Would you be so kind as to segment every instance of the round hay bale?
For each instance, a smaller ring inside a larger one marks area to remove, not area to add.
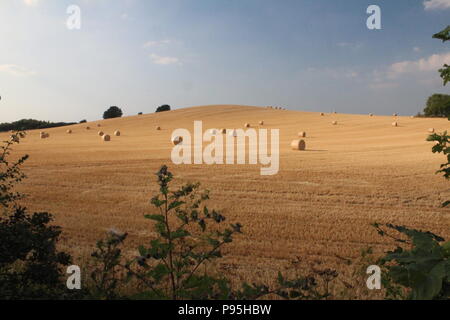
[[[100,137],[104,136],[104,132],[100,131],[99,130],[98,134]]]
[[[97,124],[97,127],[101,127],[101,124]]]
[[[304,138],[306,137],[306,132],[299,132],[298,135],[299,137]]]
[[[72,129],[71,131],[70,129],[65,132],[68,134],[72,134]]]
[[[117,129],[114,133],[115,136],[120,136],[121,134],[122,133],[118,130]]]
[[[172,138],[172,141],[173,145],[178,145],[182,143],[183,142],[183,138],[181,136],[177,136],[177,137]]]
[[[291,146],[292,150],[300,151],[304,151],[306,148],[306,144],[304,140],[294,140],[291,142]]]
[[[260,121],[259,124],[259,125],[263,126],[264,125],[264,121]]]
[[[369,116],[372,117],[374,116],[373,113],[370,113]]]
[[[43,139],[49,138],[49,134],[45,132],[41,132],[40,134],[40,138]]]
[[[229,136],[233,137],[237,137],[237,131],[234,129],[232,130],[228,133],[229,135]]]
[[[248,123],[245,123],[244,126],[245,128],[249,128],[252,126]]]
[[[398,127],[398,123],[396,122],[394,122],[393,121],[392,126],[397,127]]]
[[[222,128],[221,131],[222,134],[226,134],[227,133],[227,129]]]
[[[320,114],[320,116],[324,116],[325,115],[322,111]]]
[[[91,129],[88,125],[86,128],[86,130],[90,130]]]
[[[161,127],[160,126],[156,126],[156,130],[159,131],[161,130]]]
[[[433,128],[429,128],[428,131],[430,133],[434,133],[435,131],[435,129]]]
[[[396,117],[399,115],[396,113],[394,113],[393,116]]]
[[[337,125],[339,123],[336,121],[332,121],[332,125]]]
[[[414,119],[416,117],[414,116],[410,116],[411,119]]]
[[[102,136],[103,141],[107,142],[111,140],[111,137],[107,134],[106,134]]]

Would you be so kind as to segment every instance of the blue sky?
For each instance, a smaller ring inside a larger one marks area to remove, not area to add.
[[[410,115],[422,110],[428,96],[434,93],[450,93],[450,87],[443,87],[437,69],[444,63],[450,63],[450,46],[430,37],[450,24],[450,0],[398,0],[394,1],[334,0],[102,0],[3,0],[0,4],[0,34],[2,41],[0,53],[0,122],[29,118],[57,121],[97,120],[110,105],[118,105],[128,115],[151,112],[158,106],[166,103],[175,108],[210,104],[279,105],[295,110],[334,111],[349,113],[401,114]],[[366,28],[367,7],[372,4],[380,5],[382,15],[382,30],[370,30]],[[81,12],[81,30],[69,30],[66,26],[68,5],[79,5]]]

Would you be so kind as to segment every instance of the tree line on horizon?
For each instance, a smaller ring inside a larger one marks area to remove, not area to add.
[[[51,128],[67,126],[77,124],[76,122],[55,122],[45,121],[33,119],[22,119],[17,121],[11,122],[0,123],[0,132],[16,131],[20,131],[42,129],[47,129]],[[116,106],[110,106],[103,114],[103,119],[108,119],[122,117],[123,113],[122,109]],[[171,109],[170,105],[165,104],[158,107],[155,112],[159,112],[170,111]],[[85,123],[88,121],[84,119],[78,123]],[[142,112],[139,112],[139,116],[143,114]]]

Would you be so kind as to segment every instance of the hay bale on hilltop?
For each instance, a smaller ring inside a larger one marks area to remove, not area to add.
[[[320,114],[320,116],[324,116],[325,115],[322,111]]]
[[[219,131],[223,134],[226,134],[227,133],[227,129],[223,128]]]
[[[158,131],[162,130],[161,129],[161,127],[160,126],[156,126],[155,130],[156,129]]]
[[[264,125],[264,121],[260,121],[259,124],[259,125],[263,126]]]
[[[375,115],[372,113],[370,113],[369,116],[372,117]]]
[[[248,123],[245,123],[244,126],[245,128],[249,128],[252,126]]]
[[[110,141],[111,139],[111,137],[107,134],[106,134],[102,136],[103,141],[106,142]]]
[[[304,140],[293,140],[291,143],[291,149],[293,150],[300,151],[304,151],[306,148],[306,144]]]
[[[88,125],[86,128],[86,130],[90,130],[91,129]]]
[[[393,116],[396,117],[399,115],[396,113],[394,113]]]
[[[40,132],[40,138],[43,139],[49,138],[49,134],[45,132]]]
[[[104,132],[103,131],[99,131],[98,134],[100,137],[104,136]]]
[[[97,124],[97,127],[101,127],[101,124]]]
[[[305,138],[307,134],[305,133],[307,132],[299,132],[298,135],[300,137]]]
[[[398,127],[398,122],[394,122],[393,121],[392,126],[397,127]]]
[[[433,128],[429,128],[428,131],[430,133],[434,133],[435,131],[435,129]]]
[[[336,121],[332,121],[332,125],[337,125],[339,123]]]
[[[65,132],[68,134],[72,134],[72,129],[71,131],[70,129]]]
[[[114,133],[115,136],[120,136],[121,134],[122,133],[118,130],[117,129]]]

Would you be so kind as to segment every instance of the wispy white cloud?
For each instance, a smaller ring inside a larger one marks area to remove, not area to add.
[[[450,52],[446,53],[440,54],[435,54],[416,60],[407,60],[394,63],[384,68],[374,70],[371,75],[369,85],[370,88],[375,89],[390,89],[398,87],[403,82],[412,80],[423,85],[436,85],[440,82],[436,71],[445,64],[450,62]]]
[[[145,43],[144,43],[143,47],[146,48],[162,46],[167,45],[171,43],[172,43],[172,41],[167,39],[163,40],[157,41],[149,41]]]
[[[28,6],[35,6],[39,4],[40,0],[23,0],[24,4]]]
[[[387,73],[388,77],[394,78],[407,73],[420,73],[425,72],[436,71],[440,68],[446,63],[450,63],[450,52],[442,54],[434,54],[428,57],[413,61],[403,61],[395,63],[389,66]]]
[[[450,7],[450,0],[427,0],[423,2],[426,11],[427,10],[434,10],[449,9]]]
[[[165,56],[160,56],[156,54],[150,54],[150,58],[154,64],[162,65],[181,64],[179,59],[175,57]]]
[[[32,70],[30,70],[22,66],[17,65],[13,64],[3,64],[5,65],[0,65],[0,72],[9,74],[15,76],[33,76],[37,73],[36,72]]]

